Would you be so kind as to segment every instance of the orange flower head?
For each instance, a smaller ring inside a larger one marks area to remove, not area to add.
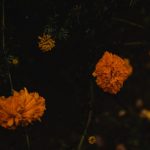
[[[123,82],[127,79],[130,74],[131,76],[132,71],[132,67],[127,59],[123,59],[118,56],[107,51],[106,51],[102,57],[98,62],[96,65],[95,71],[91,74],[95,77],[96,77],[96,82],[99,87],[103,89],[104,92],[107,92],[112,94],[116,94],[121,90],[119,89],[123,86]]]
[[[39,41],[38,46],[43,52],[47,52],[50,51],[54,46],[55,48],[55,42],[51,37],[51,35],[46,34],[42,34],[44,35],[38,37],[38,39],[41,41]]]
[[[0,97],[0,125],[5,128],[14,129],[19,125],[22,119],[20,112],[21,112],[21,107],[19,107],[20,103],[20,101],[16,99],[13,98],[13,96],[11,96],[7,98],[3,97]]]
[[[31,93],[28,92],[26,88],[23,88],[25,89],[18,91],[20,92],[14,91],[14,95],[7,98],[3,97],[0,97],[0,125],[5,128],[11,129],[15,129],[18,125],[22,125],[25,126],[32,122],[33,121],[40,120],[40,118],[43,115],[46,108],[45,107],[45,100],[43,97],[39,96],[39,94],[35,92]]]

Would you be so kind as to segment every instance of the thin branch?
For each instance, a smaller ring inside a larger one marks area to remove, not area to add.
[[[30,150],[30,141],[29,136],[26,130],[25,131],[25,136],[27,145],[27,149]]]
[[[88,115],[88,119],[86,125],[86,126],[80,140],[77,150],[81,150],[86,134],[87,136],[87,131],[90,124],[93,112],[94,111],[90,110]]]
[[[6,53],[5,48],[5,0],[2,0],[2,53],[4,56],[4,58],[6,63],[8,78],[9,78],[10,88],[11,94],[13,94],[14,90],[13,89],[13,85],[10,71],[9,67],[9,63],[8,62]],[[27,149],[30,150],[30,144],[29,137],[26,131],[25,132],[26,141],[27,145]]]
[[[10,90],[11,92],[9,93],[13,94],[14,89],[13,91],[13,85],[11,76],[10,72],[9,65],[6,55],[5,46],[5,0],[2,0],[2,53],[3,53],[6,64],[8,77],[10,85]]]
[[[127,42],[123,44],[126,46],[136,46],[139,45],[137,46],[142,45],[147,45],[148,43],[149,42],[137,41],[133,41],[131,42]]]
[[[112,20],[124,23],[128,24],[132,26],[138,27],[139,28],[144,29],[144,26],[143,26],[132,21],[130,21],[125,19],[114,17],[112,17]]]
[[[93,107],[94,97],[93,88],[93,84],[91,80],[90,90],[90,94],[91,96],[89,103],[90,109],[88,114],[88,118],[87,121],[86,126],[81,137],[77,150],[82,150],[82,146],[85,138],[87,134],[88,129],[92,119],[93,111]]]

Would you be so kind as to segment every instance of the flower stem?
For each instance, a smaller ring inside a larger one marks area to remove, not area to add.
[[[10,92],[12,95],[14,90],[13,89],[13,85],[11,76],[8,62],[5,49],[5,0],[2,0],[2,29],[1,27],[2,31],[2,53],[4,56],[5,61],[6,65],[7,73],[10,85]]]
[[[90,111],[89,109],[88,117],[87,121],[86,126],[81,137],[77,150],[81,150],[82,148],[83,143],[86,135],[87,135],[87,131],[91,122],[93,113],[93,103],[94,99],[93,84],[91,79],[90,90],[90,97],[91,95],[89,103]]]
[[[86,126],[80,140],[77,150],[81,150],[86,134],[87,136],[87,131],[90,124],[93,112],[94,111],[90,110],[88,115],[88,119],[86,125]]]
[[[30,141],[29,136],[26,130],[25,131],[25,136],[27,145],[27,149],[30,150]]]
[[[7,58],[7,55],[5,49],[5,0],[2,0],[1,2],[2,6],[1,4],[2,8],[1,7],[2,11],[2,29],[1,27],[2,33],[2,53],[4,57],[6,65],[7,73],[9,81],[10,87],[10,92],[12,95],[14,91],[13,88],[12,78],[11,75],[9,65]],[[25,132],[26,141],[27,145],[27,149],[30,150],[30,144],[29,137],[26,131]]]

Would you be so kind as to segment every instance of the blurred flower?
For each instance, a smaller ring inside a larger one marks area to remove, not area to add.
[[[138,99],[135,104],[137,108],[140,108],[144,106],[144,104],[142,100],[143,99]]]
[[[94,136],[96,137],[96,145],[99,147],[103,147],[104,145],[104,141],[102,137],[98,135]]]
[[[21,125],[25,126],[32,122],[33,121],[40,120],[40,117],[42,117],[46,108],[45,107],[45,100],[43,97],[39,96],[39,94],[35,92],[29,93],[25,87],[24,89],[19,91],[20,92],[14,91],[13,95],[6,98],[4,96],[0,97],[0,125],[5,128],[11,129],[15,129],[17,126]]]
[[[89,145],[90,144],[95,144],[99,147],[103,147],[104,146],[104,142],[102,137],[98,135],[93,136],[95,135],[91,136],[88,138]]]
[[[126,111],[125,110],[121,110],[118,112],[118,116],[121,117],[122,117],[126,115]]]
[[[12,62],[12,64],[17,65],[19,63],[18,59],[13,59]]]
[[[143,118],[150,120],[150,110],[146,109],[143,109],[140,114],[140,117]]]
[[[89,144],[95,144],[96,142],[96,137],[94,136],[90,136],[88,139]]]
[[[42,34],[44,35],[38,37],[39,41],[40,40],[38,44],[38,47],[44,52],[50,51],[54,46],[55,48],[55,42],[51,37],[51,35],[46,34]]]
[[[127,150],[124,144],[119,144],[117,145],[115,150]]]
[[[150,56],[150,51],[148,51],[148,55]]]
[[[123,86],[123,82],[127,79],[130,74],[131,76],[132,70],[132,66],[130,66],[129,61],[127,59],[123,59],[118,56],[107,51],[106,51],[103,56],[98,62],[96,65],[95,71],[91,74],[95,77],[96,77],[96,82],[98,86],[104,90],[104,92],[109,92],[107,93],[115,94],[119,92],[121,87]]]

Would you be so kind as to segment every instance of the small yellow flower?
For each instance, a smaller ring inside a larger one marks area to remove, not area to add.
[[[94,136],[90,136],[88,139],[89,144],[95,144],[96,142],[96,137]]]
[[[13,56],[9,56],[8,61],[9,63],[15,65],[19,64],[19,59],[17,57]]]
[[[41,50],[44,52],[50,51],[54,46],[55,48],[55,42],[52,38],[51,35],[46,34],[44,33],[43,35],[38,37],[39,41],[40,40],[38,44],[38,46],[40,49]]]
[[[20,61],[16,58],[12,60],[12,64],[17,65],[19,62]]]

